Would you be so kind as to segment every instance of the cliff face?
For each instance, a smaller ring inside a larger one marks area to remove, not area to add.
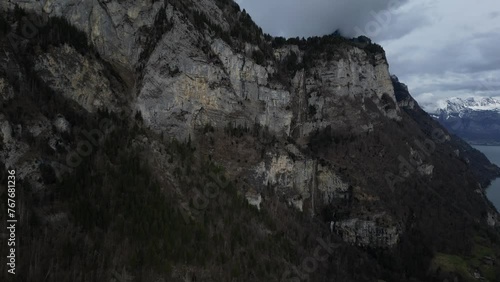
[[[258,208],[257,213],[241,201],[234,207],[224,202],[225,196],[207,197],[216,207],[198,209],[203,213],[189,212],[185,218],[203,218],[202,222],[194,225],[198,236],[213,245],[214,258],[209,266],[192,262],[181,247],[182,259],[173,259],[169,250],[159,256],[168,258],[169,277],[180,280],[194,273],[208,281],[230,279],[225,272],[276,281],[280,275],[266,269],[256,275],[252,261],[245,261],[250,247],[239,247],[240,239],[259,249],[257,262],[276,263],[276,269],[283,270],[296,262],[289,250],[296,249],[300,259],[313,251],[312,237],[326,237],[342,246],[345,256],[330,255],[330,263],[311,275],[317,280],[343,276],[346,281],[367,281],[376,277],[401,281],[417,277],[424,280],[434,252],[466,253],[476,235],[473,226],[490,233],[498,224],[498,214],[487,200],[481,185],[498,174],[498,168],[491,166],[490,174],[481,173],[485,165],[480,155],[469,155],[468,162],[463,161],[462,145],[420,110],[405,88],[391,77],[383,50],[370,43],[363,43],[334,36],[282,43],[263,35],[234,3],[227,1],[27,1],[17,3],[27,11],[51,17],[61,16],[86,34],[91,46],[83,48],[70,40],[63,42],[55,35],[58,25],[48,24],[35,39],[22,39],[19,50],[12,47],[9,37],[2,39],[4,50],[0,88],[4,113],[0,116],[2,140],[0,159],[7,167],[15,167],[33,187],[64,202],[58,187],[68,183],[65,177],[93,175],[88,181],[107,187],[118,181],[112,172],[125,163],[119,154],[139,149],[137,166],[148,166],[172,206],[198,205],[200,188],[208,188],[206,171],[221,172],[234,184],[227,195],[237,195]],[[64,225],[83,225],[71,210],[50,202],[33,212],[52,231]],[[110,188],[93,190],[76,201],[79,205],[88,197],[114,202],[109,216],[120,222],[127,212],[119,213],[125,182]],[[130,254],[119,254],[110,247],[105,252],[113,259],[113,266],[135,265],[134,274],[147,280]],[[332,273],[332,265],[347,265],[363,256],[366,262]],[[115,227],[106,230],[109,241],[125,230]],[[158,245],[150,245],[154,250],[166,248],[161,234]],[[22,21],[10,13],[8,19],[14,27]],[[419,257],[411,271],[404,261]],[[245,257],[244,262],[227,261],[227,256]],[[174,222],[169,216],[163,215],[154,222]],[[367,250],[387,259],[377,263]],[[374,261],[377,267],[355,273]],[[225,228],[234,228],[230,235],[217,233]],[[95,277],[110,277],[109,268]],[[236,31],[232,27],[243,23],[247,29]],[[106,214],[101,206],[86,207]],[[259,246],[259,241],[269,242],[274,247]],[[97,186],[83,181],[81,188]],[[221,237],[231,243],[219,245]],[[234,213],[243,219],[231,221]],[[98,195],[115,195],[120,200]],[[121,128],[118,135],[110,128]],[[384,274],[392,268],[394,276]],[[192,246],[181,240],[180,246]],[[165,272],[155,268],[154,274]]]
[[[366,51],[352,46],[345,46],[336,50],[336,55],[328,60],[319,60],[305,73],[299,70],[292,79],[291,85],[284,85],[270,81],[270,77],[278,72],[275,62],[291,52],[298,56],[298,61],[303,61],[303,53],[295,46],[289,46],[272,58],[259,65],[245,54],[235,51],[226,43],[204,29],[200,30],[175,5],[168,2],[155,1],[151,4],[132,1],[45,1],[23,1],[18,4],[22,7],[49,16],[63,16],[78,28],[85,32],[102,57],[113,64],[126,79],[135,79],[137,95],[136,107],[140,109],[148,125],[153,128],[171,133],[180,138],[186,138],[193,130],[195,125],[210,123],[226,125],[229,121],[238,124],[258,124],[269,127],[272,132],[282,135],[289,135],[295,132],[304,136],[317,129],[321,129],[337,119],[334,105],[342,97],[374,98],[380,108],[385,102],[380,102],[384,94],[395,103],[394,91],[390,79],[387,63],[383,54],[376,54],[372,62]],[[220,26],[223,30],[229,27],[223,11],[211,1],[196,1],[183,4],[193,10],[200,10],[208,17],[207,21]],[[148,50],[152,30],[161,28],[153,24],[162,12],[169,27],[156,40],[153,51]],[[397,107],[382,113],[397,119]],[[310,108],[315,108],[316,113],[310,119],[306,113]],[[258,46],[247,45],[245,49],[258,50]],[[142,53],[150,53],[148,58],[139,59]],[[137,67],[141,67],[142,73],[133,72]],[[177,125],[182,127],[171,132]],[[290,107],[293,101],[298,106]]]
[[[30,0],[3,4],[9,9],[13,9],[15,4],[27,10],[36,11],[39,15],[48,16],[64,16],[70,22],[79,29],[85,32],[99,51],[99,53],[109,61],[130,69],[137,63],[140,53],[143,49],[141,37],[145,36],[142,31],[152,26],[156,15],[162,5],[158,0],[153,3],[142,1],[59,1],[52,0],[44,1],[28,1]]]

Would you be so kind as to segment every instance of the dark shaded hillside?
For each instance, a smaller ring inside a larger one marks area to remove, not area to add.
[[[455,150],[456,154],[462,158],[469,166],[474,175],[478,178],[483,188],[488,187],[492,179],[500,176],[500,168],[490,162],[484,154],[475,149],[466,142],[459,137],[451,133],[451,140],[450,144]],[[423,110],[411,96],[405,84],[400,83],[398,79],[394,76],[393,82],[397,99],[399,103],[403,105],[403,108],[414,121],[418,123],[421,128],[430,136],[433,129],[439,128],[446,132],[447,129]]]
[[[447,116],[441,115],[436,117],[437,120],[451,132],[473,144],[487,144],[496,145],[500,143],[500,113],[496,111],[478,111],[468,110],[459,115],[460,114],[454,114]]]

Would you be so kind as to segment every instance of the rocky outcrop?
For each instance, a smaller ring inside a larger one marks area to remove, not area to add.
[[[196,126],[208,123],[224,127],[228,122],[251,125],[255,123],[268,127],[274,133],[287,136],[294,132],[299,136],[306,136],[329,125],[346,126],[346,119],[339,119],[337,108],[342,105],[342,97],[358,97],[374,100],[382,115],[394,119],[399,119],[396,100],[385,57],[377,53],[372,61],[365,50],[355,47],[344,47],[332,58],[315,62],[314,67],[306,72],[298,71],[292,83],[292,87],[269,81],[269,77],[278,72],[277,66],[269,62],[266,67],[257,64],[244,54],[236,52],[223,41],[193,27],[192,23],[184,17],[182,13],[168,2],[157,1],[150,5],[136,3],[132,1],[88,2],[68,2],[46,1],[43,5],[35,1],[23,1],[19,6],[54,16],[63,16],[88,34],[90,40],[105,59],[115,63],[129,71],[141,66],[144,76],[137,90],[139,94],[136,104],[147,124],[156,130],[170,133],[182,139],[192,134]],[[170,28],[157,42],[147,61],[139,62],[139,55],[146,47],[147,34],[160,10],[175,28]],[[194,4],[201,7],[211,22],[218,24],[224,31],[230,25],[224,21],[223,13],[211,0]],[[294,51],[301,62],[304,54],[297,46],[289,46],[275,53],[277,61],[282,60],[284,55]],[[99,98],[87,97],[93,103],[111,105],[104,97],[110,97],[105,91]],[[369,130],[374,126],[368,123],[360,127],[361,131]],[[54,59],[45,55],[41,62],[48,63]],[[351,120],[362,113],[348,112]],[[95,106],[84,100],[88,109]],[[295,102],[298,107],[290,107]]]
[[[0,78],[0,92],[2,96],[1,97],[2,102],[4,102],[8,101],[14,97],[14,91],[11,86],[6,80],[7,79]]]
[[[366,247],[386,248],[391,247],[397,244],[399,240],[400,232],[396,226],[383,226],[374,221],[367,220],[363,220],[356,218],[338,222],[333,225],[337,233],[347,242],[354,245]]]
[[[55,16],[62,16],[78,28],[88,34],[90,40],[104,58],[113,63],[129,70],[133,69],[134,65],[138,62],[140,54],[143,50],[143,40],[147,35],[143,33],[147,28],[151,27],[155,20],[155,16],[162,5],[161,1],[146,2],[128,1],[80,1],[76,0],[66,1],[49,0],[45,1],[24,0],[22,1],[8,3],[6,8],[13,9],[14,4],[18,4],[22,8],[48,17]]]
[[[278,71],[270,65],[266,68],[257,64],[251,59],[235,52],[221,40],[214,40],[210,46],[221,65],[210,62],[208,55],[200,52],[191,41],[195,38],[184,38],[176,34],[185,34],[177,23],[176,32],[163,39],[153,53],[146,67],[145,81],[138,99],[138,106],[149,125],[156,129],[170,131],[181,138],[185,138],[188,133],[192,133],[195,126],[207,123],[220,126],[231,122],[237,125],[251,125],[255,123],[268,128],[274,133],[287,136],[294,132],[301,136],[306,136],[315,130],[321,129],[333,123],[345,124],[345,119],[339,119],[338,107],[344,97],[362,97],[366,99],[375,99],[382,115],[398,120],[398,111],[390,78],[387,63],[380,57],[375,66],[367,62],[366,53],[358,48],[344,50],[346,59],[326,62],[307,72],[297,72],[290,88],[269,81],[269,77]],[[172,123],[179,124],[180,119],[187,128],[176,129]],[[369,124],[361,127],[361,131],[367,130],[373,126]],[[355,118],[358,113],[351,112],[349,119]],[[171,75],[171,68],[178,70],[177,74]],[[290,106],[295,101],[299,105],[295,108]],[[167,65],[169,69],[165,70],[158,67]],[[385,103],[393,103],[387,110]],[[307,113],[314,108],[314,114]]]
[[[68,45],[60,47],[56,47],[44,54],[39,56],[36,62],[35,69],[40,77],[54,90],[64,95],[69,99],[74,101],[90,112],[94,112],[98,109],[102,109],[107,108],[111,110],[115,109],[118,105],[118,100],[113,92],[110,81],[105,77],[103,65],[96,61],[83,56]]]

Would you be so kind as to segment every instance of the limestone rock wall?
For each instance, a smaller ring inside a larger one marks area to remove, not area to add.
[[[80,55],[69,46],[58,47],[38,56],[35,68],[42,79],[55,90],[78,103],[90,113],[100,108],[118,109],[122,96],[131,93],[133,97],[129,106],[141,112],[145,125],[167,136],[184,140],[189,137],[197,139],[196,129],[208,124],[219,129],[231,124],[250,127],[257,123],[274,135],[284,139],[291,138],[297,140],[297,145],[268,152],[263,160],[252,168],[254,180],[258,180],[261,188],[270,185],[292,206],[301,211],[314,213],[319,207],[328,205],[337,200],[350,200],[350,185],[329,166],[319,164],[317,160],[299,152],[306,146],[309,135],[328,126],[347,129],[357,134],[377,130],[377,118],[400,120],[400,114],[386,60],[381,54],[372,59],[365,50],[352,46],[340,47],[333,59],[315,61],[313,68],[297,70],[288,83],[276,80],[275,75],[280,71],[277,65],[292,52],[297,54],[299,63],[305,56],[297,46],[286,46],[274,52],[275,60],[258,64],[248,55],[258,47],[247,44],[244,50],[236,50],[206,30],[199,30],[179,11],[167,2],[121,1],[19,1],[20,6],[40,13],[62,16],[85,32],[104,60],[110,62],[123,78],[128,78],[123,82],[130,88],[125,91],[118,90],[103,72],[105,67],[100,61]],[[400,230],[393,226],[385,227],[353,217],[338,223],[336,228],[347,242],[363,245],[392,246],[397,242]],[[146,58],[141,59],[156,16],[162,10],[173,27],[161,35]],[[226,31],[230,28],[214,1],[204,0],[191,3],[209,16],[211,21]],[[267,200],[256,191],[248,197],[254,205],[262,206]],[[431,167],[424,167],[422,174],[432,173]],[[3,135],[7,136],[8,127],[4,125]],[[56,124],[60,127],[65,123],[58,119]]]
[[[35,68],[39,75],[53,90],[78,103],[89,112],[94,112],[100,108],[104,108],[115,109],[117,105],[117,95],[124,95],[124,93],[117,94],[113,92],[111,84],[104,74],[104,66],[97,61],[83,56],[68,45],[54,48],[48,52],[39,56],[36,63]]]

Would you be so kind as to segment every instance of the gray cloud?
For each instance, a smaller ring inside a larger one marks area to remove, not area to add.
[[[409,86],[410,90],[415,97],[440,97],[475,95],[500,96],[500,54],[498,47],[500,43],[500,2],[496,0],[484,0],[477,2],[466,0],[311,0],[238,0],[237,1],[267,33],[288,37],[322,35],[332,33],[335,29],[339,29],[348,36],[366,35],[382,45],[386,51],[390,66],[390,70]],[[481,91],[477,90],[484,84],[496,86]]]
[[[391,18],[384,18],[384,16],[408,0],[373,0],[369,1],[363,0],[310,0],[306,1],[302,0],[238,0],[238,2],[266,32],[276,36],[297,37],[306,37],[333,33],[337,29],[348,35],[353,36],[357,34],[359,30],[364,31],[370,21],[377,21],[378,16],[383,24]],[[388,11],[383,15],[377,15],[381,11]]]

